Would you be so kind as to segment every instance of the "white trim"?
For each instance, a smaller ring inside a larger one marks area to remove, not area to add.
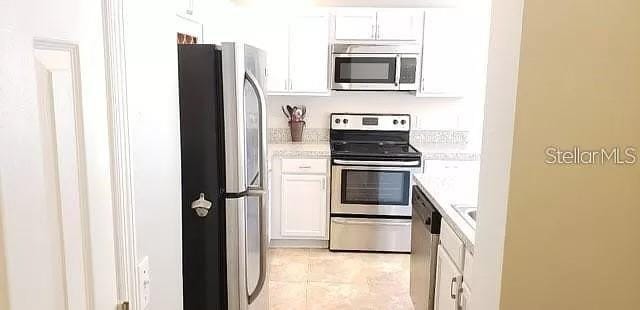
[[[311,92],[304,92],[282,91],[274,91],[272,92],[268,92],[267,95],[270,96],[307,96],[326,97],[331,96],[331,91]]]
[[[84,140],[84,131],[83,110],[80,66],[79,61],[79,49],[77,44],[59,40],[35,38],[34,43],[34,49],[46,51],[58,51],[66,53],[69,57],[73,95],[72,95],[74,114],[75,143],[78,169],[78,179],[82,242],[82,258],[84,266],[85,282],[85,292],[86,304],[89,309],[95,309],[94,296],[95,292],[93,270],[93,261],[90,242],[91,238],[91,231],[88,200],[88,186],[86,162],[86,152]],[[54,154],[49,154],[54,160],[56,179],[56,190],[58,213],[58,221],[60,229],[59,236],[62,251],[62,268],[66,268],[64,248],[65,244],[63,230],[62,205],[60,199],[60,180],[58,175],[58,154],[55,142],[52,143]],[[56,133],[55,117],[53,113],[53,103],[44,110],[49,122],[51,132]],[[67,297],[67,309],[69,308],[68,291],[68,280],[65,275],[64,282],[64,290]],[[66,275],[66,269],[61,273]]]
[[[105,66],[107,90],[107,100],[111,157],[111,170],[114,219],[114,231],[116,250],[117,291],[119,302],[129,301],[133,309],[140,309],[137,296],[138,280],[136,276],[136,247],[133,188],[131,160],[127,90],[125,53],[124,18],[123,0],[102,0],[103,29],[105,48]]]
[[[303,248],[324,249],[328,249],[329,243],[328,245],[328,240],[306,239],[272,239],[269,244],[269,247],[273,249],[276,248]]]
[[[4,224],[3,219],[4,215],[5,205],[3,198],[2,188],[3,188],[1,175],[0,178],[0,309],[10,309],[9,306],[10,303],[9,298],[9,292],[6,259],[7,261],[6,253],[5,240],[6,232],[4,228]]]
[[[522,28],[523,0],[493,0],[488,60],[487,85],[479,186],[479,208],[476,235],[476,244],[473,261],[472,304],[473,309],[500,309],[501,285],[508,198],[516,100],[518,81],[518,69]]]

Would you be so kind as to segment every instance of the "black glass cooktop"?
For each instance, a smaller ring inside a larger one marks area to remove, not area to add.
[[[340,141],[331,143],[331,154],[335,157],[365,157],[388,158],[397,158],[418,159],[421,157],[421,153],[408,143],[378,142],[348,142]]]

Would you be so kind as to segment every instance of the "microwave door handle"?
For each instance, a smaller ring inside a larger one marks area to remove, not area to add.
[[[398,91],[400,88],[400,83],[401,65],[401,56],[402,55],[398,54],[396,56],[396,65],[395,82],[395,86]]]

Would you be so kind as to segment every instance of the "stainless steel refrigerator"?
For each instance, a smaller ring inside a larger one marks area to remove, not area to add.
[[[267,279],[266,227],[267,211],[266,114],[264,89],[266,84],[266,55],[262,50],[240,43],[223,43],[219,45],[178,45],[182,180],[183,272],[184,310],[242,309],[266,309],[268,304]]]

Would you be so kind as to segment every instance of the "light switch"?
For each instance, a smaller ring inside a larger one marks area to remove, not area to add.
[[[141,309],[147,309],[150,302],[150,292],[151,282],[149,266],[149,260],[148,256],[143,258],[141,262],[138,265],[137,271],[138,273],[138,282],[139,286],[138,290]]]

